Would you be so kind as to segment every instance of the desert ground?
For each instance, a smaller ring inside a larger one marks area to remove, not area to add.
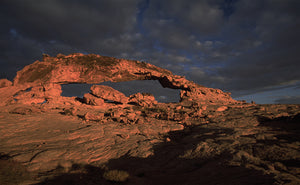
[[[299,178],[299,139],[300,105],[260,105],[250,104],[217,107],[217,105],[203,106],[199,108],[188,105],[171,104],[159,104],[150,109],[135,105],[123,107],[113,105],[104,120],[90,121],[85,120],[84,116],[89,110],[86,105],[81,107],[74,115],[65,113],[62,107],[57,107],[44,111],[46,105],[34,106],[15,106],[1,107],[0,120],[1,135],[0,146],[2,168],[6,167],[5,163],[11,163],[13,168],[5,169],[13,171],[18,170],[19,166],[24,166],[26,170],[13,174],[16,182],[32,184],[112,184],[103,177],[103,173],[108,170],[120,170],[128,172],[129,176],[123,184],[295,184],[300,183]],[[130,117],[133,113],[138,122],[134,123],[121,123],[113,114],[119,114]],[[164,118],[165,110],[177,111],[178,107],[183,110],[177,120],[173,118]],[[105,111],[101,108],[93,108],[93,114]],[[201,112],[199,117],[189,115]]]

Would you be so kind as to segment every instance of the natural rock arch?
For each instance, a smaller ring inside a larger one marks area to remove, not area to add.
[[[174,89],[180,89],[180,101],[190,101],[208,103],[233,103],[237,102],[230,97],[230,93],[226,93],[218,89],[204,87],[186,79],[182,76],[175,75],[171,72],[165,69],[143,62],[131,60],[120,59],[92,54],[86,55],[78,53],[67,55],[67,56],[60,54],[55,57],[51,57],[48,55],[43,55],[43,61],[37,61],[30,65],[24,67],[21,71],[17,72],[17,75],[14,80],[13,86],[25,88],[32,87],[39,89],[38,91],[42,92],[39,96],[51,99],[51,96],[57,97],[61,91],[60,84],[80,83],[95,84],[107,81],[116,82],[139,80],[158,80],[163,87]]]

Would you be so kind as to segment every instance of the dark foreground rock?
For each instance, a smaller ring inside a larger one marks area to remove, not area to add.
[[[232,105],[225,110],[222,106],[210,105],[200,108],[191,107],[175,104],[159,104],[154,107],[149,108],[136,105],[129,105],[120,109],[120,104],[105,110],[88,108],[84,105],[74,112],[72,108],[66,109],[57,107],[46,112],[33,112],[22,114],[22,109],[18,115],[14,107],[1,108],[0,115],[1,136],[0,149],[1,154],[25,167],[32,177],[28,182],[42,184],[91,184],[108,184],[112,183],[102,176],[107,170],[120,170],[125,171],[130,175],[125,184],[270,184],[299,184],[299,135],[300,129],[299,125],[300,105],[246,105],[242,106]],[[179,113],[188,117],[178,120],[177,116],[171,117]],[[69,114],[59,114],[64,111],[69,111]],[[44,109],[46,105],[41,105],[40,109]],[[169,113],[169,117],[163,117]]]

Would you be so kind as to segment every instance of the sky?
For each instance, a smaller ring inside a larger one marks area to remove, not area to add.
[[[93,53],[101,55],[144,61],[167,69],[178,75],[182,75],[199,84],[232,93],[232,97],[239,100],[255,101],[257,103],[290,103],[300,104],[300,36],[300,0],[294,0],[134,0],[0,0],[0,78],[13,79],[17,71],[37,60],[41,60],[43,52],[55,57],[59,53],[65,54],[78,53]]]

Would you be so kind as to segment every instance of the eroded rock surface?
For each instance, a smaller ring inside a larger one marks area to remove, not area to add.
[[[17,108],[13,105],[0,109],[0,154],[10,156],[11,160],[18,161],[34,174],[44,174],[35,176],[34,182],[44,181],[46,183],[59,184],[66,182],[63,178],[65,174],[80,173],[69,181],[76,184],[83,178],[82,184],[91,182],[94,178],[98,177],[97,183],[110,184],[99,175],[89,174],[85,165],[92,165],[94,169],[98,169],[100,174],[107,169],[121,169],[126,171],[131,175],[128,184],[182,184],[187,182],[191,184],[230,184],[247,182],[249,184],[284,184],[288,182],[295,184],[300,183],[298,174],[299,166],[295,165],[299,159],[299,125],[300,105],[253,105],[249,104],[228,106],[225,110],[223,106],[215,105],[198,106],[194,105],[163,104],[159,103],[151,107],[144,107],[137,105],[114,105],[108,109],[96,108],[92,109],[84,104],[77,109],[61,106],[45,111],[41,111],[48,105],[35,106],[35,110],[29,105]]]

